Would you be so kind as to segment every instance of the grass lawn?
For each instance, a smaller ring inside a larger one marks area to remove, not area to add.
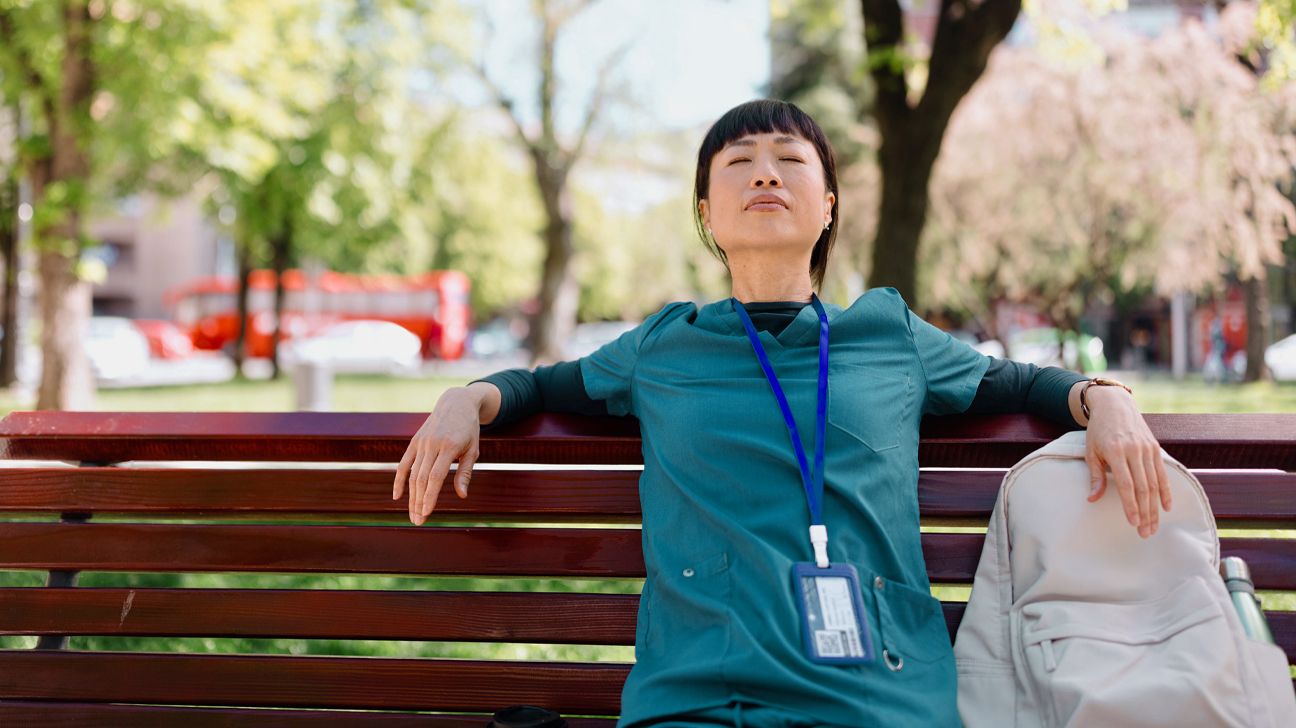
[[[291,377],[285,376],[280,381],[244,380],[223,383],[129,389],[102,389],[97,394],[97,410],[104,411],[255,411],[276,412],[291,411],[294,407],[294,391]],[[332,394],[333,409],[347,412],[410,411],[430,411],[441,393],[449,388],[466,384],[470,378],[435,378],[405,379],[376,376],[340,376],[335,379]],[[35,402],[17,398],[10,392],[0,392],[0,411],[7,413],[14,410],[30,409]]]
[[[294,408],[294,392],[291,378],[286,376],[279,381],[245,380],[226,383],[132,389],[104,389],[97,394],[97,409],[105,411],[288,411]],[[1197,376],[1178,383],[1163,375],[1144,376],[1117,374],[1134,388],[1136,400],[1144,412],[1171,413],[1296,412],[1296,382],[1235,385],[1206,385]],[[440,394],[448,388],[466,384],[472,377],[437,377],[406,379],[375,376],[338,376],[335,381],[332,394],[334,410],[351,412],[408,411],[430,412]],[[31,408],[34,402],[16,397],[12,392],[0,390],[0,413]]]
[[[1178,383],[1164,376],[1146,378],[1128,377],[1127,382],[1134,391],[1136,401],[1142,411],[1152,413],[1296,413],[1296,382],[1216,385],[1203,383],[1197,376]]]

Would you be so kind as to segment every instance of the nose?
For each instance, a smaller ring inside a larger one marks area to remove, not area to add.
[[[751,183],[753,187],[762,188],[767,186],[772,187],[780,187],[781,183],[775,170],[774,166],[767,162],[758,166],[754,173]]]

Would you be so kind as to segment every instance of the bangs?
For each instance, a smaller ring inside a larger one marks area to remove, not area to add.
[[[699,150],[699,164],[709,164],[714,155],[731,143],[748,135],[778,132],[801,137],[821,149],[827,147],[827,141],[818,125],[803,111],[791,103],[767,99],[744,103],[730,110],[714,123],[708,132]]]

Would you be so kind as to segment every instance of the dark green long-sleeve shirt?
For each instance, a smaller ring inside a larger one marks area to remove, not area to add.
[[[1037,415],[1071,428],[1081,427],[1071,415],[1068,399],[1073,384],[1086,378],[1081,374],[1057,367],[1044,367],[991,357],[991,361],[967,412],[977,414],[1023,412]],[[586,390],[578,361],[572,360],[535,368],[505,370],[474,381],[485,381],[494,384],[501,391],[501,407],[495,419],[482,429],[489,430],[545,411],[588,415],[608,415],[605,402],[591,398]],[[767,330],[778,336],[807,303],[797,302],[759,302],[744,304],[757,330]]]

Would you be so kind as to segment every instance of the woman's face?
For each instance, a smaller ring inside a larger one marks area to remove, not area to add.
[[[815,147],[803,138],[781,132],[747,135],[725,146],[711,158],[707,199],[699,200],[699,211],[705,225],[726,255],[733,256],[735,251],[793,247],[809,254],[830,219],[835,197],[826,187],[823,167]]]

